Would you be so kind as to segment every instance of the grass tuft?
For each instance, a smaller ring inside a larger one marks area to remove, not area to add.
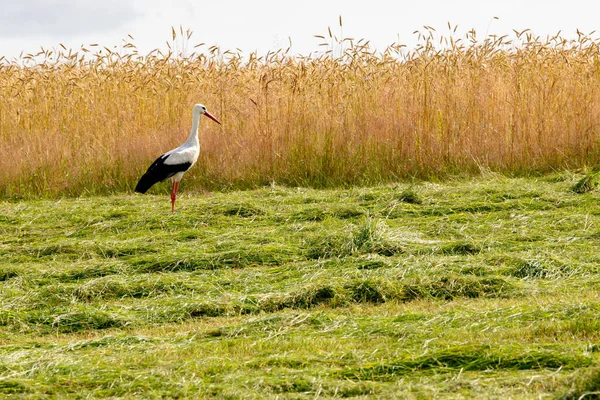
[[[594,190],[598,187],[600,179],[597,172],[592,171],[587,174],[578,181],[571,187],[571,191],[580,194],[586,193],[590,192]]]
[[[424,202],[423,201],[416,191],[412,188],[407,188],[400,193],[395,196],[396,200],[406,203],[411,204],[421,204]]]

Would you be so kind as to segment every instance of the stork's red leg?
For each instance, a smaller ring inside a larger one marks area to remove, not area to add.
[[[176,199],[177,185],[178,182],[174,181],[173,180],[172,185],[171,199],[172,207],[172,213],[174,213],[174,208]]]
[[[172,188],[171,196],[172,208],[172,213],[174,213],[174,211],[175,203],[178,191],[179,183],[179,181],[173,181]]]

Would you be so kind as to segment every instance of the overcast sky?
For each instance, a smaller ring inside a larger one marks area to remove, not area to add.
[[[486,34],[512,34],[512,29],[531,29],[539,36],[552,35],[562,30],[564,37],[574,37],[577,28],[587,33],[600,28],[600,0],[545,1],[539,0],[526,1],[512,0],[499,1],[473,0],[445,1],[441,0],[401,1],[366,0],[307,0],[290,2],[282,0],[194,0],[0,0],[0,56],[15,57],[21,52],[36,53],[42,45],[46,48],[57,47],[59,43],[74,49],[93,43],[109,47],[120,46],[127,35],[132,35],[140,52],[145,53],[155,48],[166,49],[165,41],[171,41],[171,25],[194,31],[189,47],[201,42],[220,46],[223,50],[239,48],[246,53],[256,50],[261,54],[288,45],[288,36],[293,40],[292,52],[306,54],[318,50],[319,39],[313,37],[317,34],[326,34],[329,25],[337,36],[369,39],[373,45],[381,49],[394,42],[415,46],[416,38],[413,32],[425,25],[432,26],[442,33],[447,32],[447,22],[458,25],[460,34],[474,28],[482,38]],[[338,19],[341,14],[343,21],[343,32],[339,28]]]

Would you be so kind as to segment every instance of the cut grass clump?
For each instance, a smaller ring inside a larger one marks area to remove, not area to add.
[[[314,384],[309,380],[305,378],[296,378],[291,380],[281,380],[277,383],[274,382],[269,384],[269,386],[274,392],[279,393],[311,393],[314,389]]]
[[[416,191],[412,188],[407,188],[400,193],[396,195],[395,194],[395,199],[398,201],[410,204],[421,204],[424,202],[423,201]]]
[[[77,267],[68,269],[64,272],[52,272],[46,275],[47,279],[54,278],[62,282],[74,282],[103,277],[116,274],[123,272],[124,267],[119,264],[103,263],[98,265]]]
[[[5,380],[0,380],[0,394],[7,395],[14,395],[27,393],[32,392],[28,385],[18,380],[10,379]]]
[[[8,326],[12,324],[17,324],[21,321],[19,321],[20,317],[19,313],[13,311],[7,310],[0,310],[0,326]]]
[[[72,312],[56,316],[51,325],[55,329],[62,333],[69,333],[87,330],[101,330],[111,328],[122,327],[124,322],[104,312],[93,310],[95,311]]]
[[[358,269],[367,270],[373,270],[381,268],[389,267],[389,264],[382,260],[368,260],[360,262],[359,262],[357,266]]]
[[[445,245],[441,248],[441,253],[449,255],[472,255],[477,254],[481,252],[481,247],[472,243],[468,242],[459,241],[459,242],[452,243]]]
[[[370,253],[377,254],[384,256],[391,256],[404,252],[400,245],[391,241],[387,237],[385,225],[381,222],[370,218],[365,218],[362,223],[354,227],[352,231],[348,234],[343,235],[339,234],[319,236],[314,237],[307,242],[306,258],[315,259],[339,257],[343,257],[355,254],[366,254]]]
[[[375,304],[384,303],[386,300],[386,291],[382,283],[369,280],[365,280],[356,283],[346,288],[350,292],[350,296],[353,302],[360,303],[370,303]]]
[[[99,256],[103,258],[120,258],[128,256],[145,254],[148,253],[154,253],[156,250],[146,245],[119,245],[112,244],[108,245],[101,245],[96,247],[96,251]]]
[[[488,345],[463,345],[429,352],[425,355],[413,358],[409,357],[393,362],[340,371],[341,376],[354,380],[387,381],[394,380],[398,377],[422,371],[434,371],[441,373],[457,370],[470,371],[499,370],[512,370],[551,369],[571,369],[589,366],[592,362],[591,358],[577,354],[565,353],[542,349],[534,349],[503,347],[496,348]]]
[[[247,218],[264,215],[265,211],[257,206],[250,204],[229,204],[224,206],[219,210],[223,215],[228,216],[232,216],[244,218]]]
[[[582,178],[571,187],[571,191],[575,193],[581,194],[590,192],[596,189],[599,185],[600,179],[598,172],[590,172]]]
[[[293,261],[295,257],[292,249],[286,246],[272,245],[264,244],[266,245],[259,245],[246,249],[237,249],[209,255],[209,261],[210,269],[233,268],[244,268],[254,266],[270,266],[281,265],[287,262]]]
[[[355,279],[348,283],[339,282],[340,287],[318,286],[310,287],[283,297],[271,296],[264,300],[257,302],[258,310],[266,312],[287,308],[294,309],[303,309],[323,305],[334,308],[354,303],[375,304],[380,304],[393,300],[404,302],[426,299],[435,299],[448,301],[458,298],[504,297],[513,291],[513,287],[507,282],[499,278],[486,278],[455,276],[445,276],[434,280],[421,280],[414,282],[400,282],[396,284],[380,279]]]
[[[403,292],[402,297],[405,301],[410,301],[418,299],[425,299],[429,298],[445,300],[451,300],[460,297],[472,298],[487,297],[505,297],[513,292],[513,286],[508,282],[500,278],[488,277],[481,277],[454,275],[447,275],[435,279],[429,278],[421,279],[414,283],[405,283],[402,288]]]
[[[590,338],[590,340],[596,340],[598,332],[600,332],[600,319],[596,316],[582,315],[563,321],[551,323],[547,321],[541,321],[531,328],[532,335],[537,335],[541,337],[552,337],[556,338],[563,337],[571,337]],[[593,346],[590,351],[598,351]]]
[[[187,304],[183,309],[184,317],[180,320],[184,320],[188,318],[207,317],[216,317],[228,315],[232,313],[230,309],[227,304],[203,303]]]
[[[569,171],[559,171],[561,172],[551,173],[542,177],[541,179],[548,182],[555,183],[564,182],[572,179],[573,177],[573,173]]]
[[[514,268],[511,275],[520,278],[546,278],[549,274],[548,270],[543,263],[537,260],[529,260],[527,261],[523,261],[518,263]]]
[[[387,238],[385,225],[381,222],[370,218],[365,218],[364,222],[355,228],[352,237],[352,248],[354,252],[365,253],[374,253],[385,256],[391,256],[404,252],[399,245],[391,242]]]
[[[318,207],[312,205],[311,207],[307,207],[299,211],[295,212],[291,215],[292,220],[297,222],[308,221],[318,222],[330,217],[340,219],[349,219],[365,215],[363,210],[353,206],[342,207],[344,206],[327,209],[322,206]]]
[[[0,270],[0,282],[6,281],[19,275],[19,273],[17,269],[12,267],[1,267]]]
[[[119,335],[121,336],[108,335],[100,338],[81,341],[68,346],[68,350],[93,349],[107,347],[125,347],[125,348],[141,344],[150,343],[154,342],[156,340],[141,336]]]
[[[347,236],[336,234],[331,234],[329,235],[320,235],[312,237],[306,241],[306,245],[305,256],[309,259],[324,259],[338,257],[343,257],[351,254],[353,249],[350,241]]]
[[[571,389],[559,397],[557,397],[558,399],[571,400],[595,400],[600,399],[600,368],[596,367],[577,375],[572,384]]]
[[[286,262],[293,261],[295,257],[293,248],[276,245],[266,244],[264,245],[251,245],[246,248],[235,249],[221,252],[207,253],[200,251],[191,252],[187,251],[182,255],[172,254],[161,256],[150,256],[136,257],[130,261],[135,271],[142,273],[173,272],[238,268],[243,268],[264,265],[280,265]]]
[[[200,318],[212,318],[236,315],[251,314],[259,311],[255,308],[235,306],[229,302],[205,301],[190,301],[180,304],[175,304],[166,302],[159,307],[151,307],[146,310],[142,309],[142,318],[151,323],[159,324],[172,323],[179,323]],[[250,309],[249,313],[244,311]]]
[[[88,249],[84,247],[80,247],[74,244],[64,243],[66,244],[58,244],[46,245],[37,249],[32,249],[36,256],[39,257],[54,258],[58,257],[71,260],[82,259],[88,259],[92,258],[92,252]]]
[[[298,309],[304,309],[313,307],[320,304],[336,305],[333,302],[337,294],[335,289],[329,286],[317,286],[306,288],[298,292],[282,297],[271,297],[259,302],[260,309],[267,312],[271,312],[287,308]]]
[[[215,268],[208,257],[201,255],[197,257],[190,257],[189,255],[181,256],[167,255],[169,256],[149,256],[136,258],[131,261],[131,264],[135,272],[142,273],[177,272],[184,271],[207,270],[213,269]]]
[[[376,393],[376,390],[371,383],[367,382],[338,381],[330,382],[322,382],[315,379],[311,379],[296,377],[287,379],[279,378],[268,379],[260,384],[274,393],[307,394],[320,393],[321,395],[330,396],[334,398],[348,398],[372,395]]]
[[[557,261],[549,260],[538,260],[534,259],[530,260],[524,260],[517,258],[509,262],[509,267],[507,271],[508,275],[523,279],[550,279],[572,274],[574,273],[574,269]]]
[[[123,298],[127,297],[138,298],[185,292],[188,286],[179,280],[175,279],[161,279],[158,281],[146,279],[142,280],[122,277],[117,278],[113,277],[95,279],[87,282],[78,287],[74,293],[76,297],[82,300],[89,301],[97,299]]]
[[[346,207],[338,207],[332,210],[332,216],[339,219],[349,219],[362,216],[366,213],[362,210],[353,206],[348,206]]]
[[[293,213],[291,217],[294,221],[302,222],[303,221],[312,221],[317,222],[322,221],[326,218],[328,214],[320,207],[309,207]]]

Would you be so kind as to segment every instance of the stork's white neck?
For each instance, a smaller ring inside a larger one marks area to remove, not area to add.
[[[192,126],[191,129],[189,136],[184,145],[193,146],[198,146],[199,148],[198,129],[200,117],[200,113],[193,112]]]

